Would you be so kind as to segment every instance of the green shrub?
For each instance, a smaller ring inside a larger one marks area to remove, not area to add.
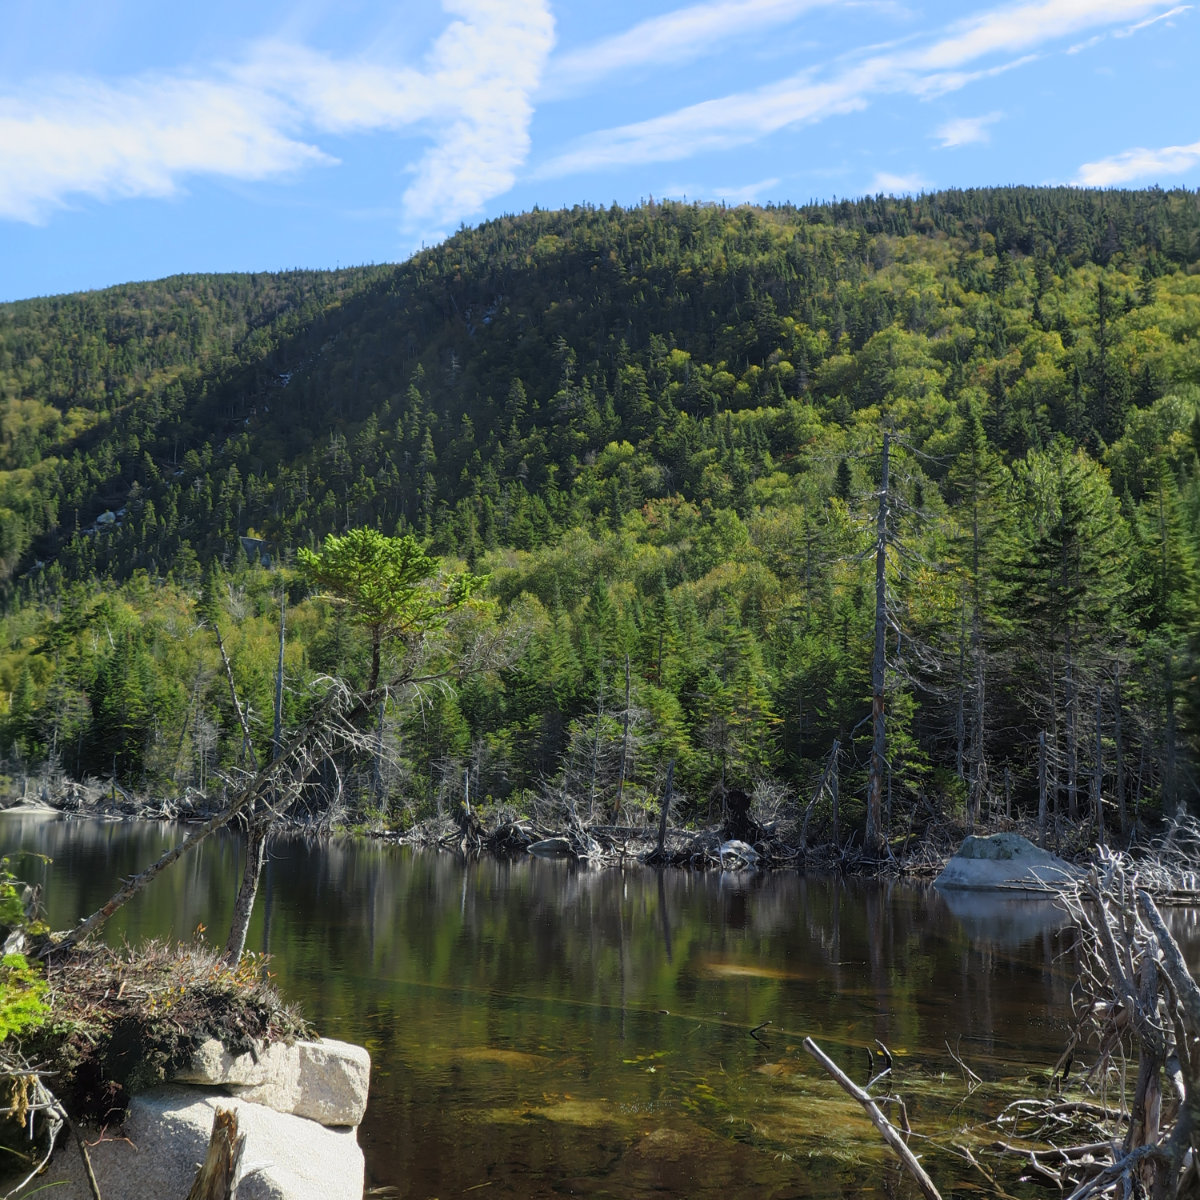
[[[19,950],[13,950],[0,957],[0,1043],[9,1037],[37,1027],[46,1019],[49,1009],[46,999],[47,985],[41,967],[31,963]],[[7,943],[14,933],[35,933],[41,930],[41,923],[33,922],[26,910],[24,899],[25,888],[10,871],[8,859],[0,859],[0,942]]]

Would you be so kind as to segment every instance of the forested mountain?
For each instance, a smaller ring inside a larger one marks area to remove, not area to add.
[[[418,535],[431,550],[491,576],[490,601],[450,637],[497,625],[523,647],[504,666],[396,705],[388,719],[397,765],[387,802],[411,814],[462,787],[518,804],[569,792],[600,813],[641,802],[667,760],[696,806],[716,783],[775,783],[807,795],[838,740],[846,795],[860,799],[869,749],[878,542],[884,547],[890,819],[1036,802],[1040,769],[1061,812],[1093,812],[1098,789],[1114,828],[1141,808],[1196,799],[1200,480],[1200,195],[1016,188],[766,209],[663,204],[522,214],[464,231],[401,265],[327,273],[185,278],[0,306],[0,564],[7,595],[0,625],[0,749],[14,765],[51,756],[72,774],[113,772],[144,787],[205,786],[243,741],[202,613],[219,620],[264,742],[268,735],[277,583],[287,583],[290,702],[298,712],[309,677],[366,670],[359,637],[323,600],[308,598],[287,567],[296,549],[360,524]],[[881,488],[883,432],[891,435],[889,487]]]

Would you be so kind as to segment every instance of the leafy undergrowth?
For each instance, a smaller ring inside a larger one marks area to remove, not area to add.
[[[263,959],[248,953],[234,969],[205,947],[152,942],[135,948],[85,947],[52,962],[47,972],[51,1016],[21,1047],[26,1059],[52,1074],[54,1090],[74,1117],[106,1125],[120,1120],[131,1094],[162,1082],[190,1060],[194,1049],[204,1038],[217,1038],[233,1053],[252,1051],[263,1043],[312,1036],[312,1030],[296,1011],[284,1004],[267,976]]]

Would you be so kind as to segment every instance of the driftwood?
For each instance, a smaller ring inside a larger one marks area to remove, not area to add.
[[[1085,879],[1059,897],[1079,930],[1080,977],[1075,1004],[1077,1025],[1053,1075],[1060,1089],[1078,1065],[1079,1084],[1097,1096],[1097,1101],[1025,1102],[1010,1107],[997,1122],[1010,1136],[991,1147],[1003,1155],[1019,1159],[1038,1179],[1053,1182],[1073,1200],[1143,1196],[1158,1200],[1180,1200],[1200,1193],[1195,1164],[1200,1141],[1200,992],[1150,893],[1142,885],[1138,863],[1100,847],[1097,862]],[[1049,1117],[1086,1119],[1091,1137],[1063,1146],[1064,1124],[1055,1129],[1055,1146],[1030,1144],[1048,1136]],[[1038,1125],[1027,1136],[1011,1136],[1027,1120]]]
[[[805,1049],[848,1094],[862,1105],[868,1117],[914,1179],[927,1200],[942,1200],[940,1193],[914,1154],[905,1143],[899,1131],[888,1119],[871,1096],[856,1084],[829,1058],[811,1038],[805,1037],[803,1044]]]
[[[206,1157],[196,1176],[186,1200],[232,1200],[237,1185],[245,1143],[245,1135],[239,1134],[237,1112],[233,1110],[218,1108],[215,1115]]]

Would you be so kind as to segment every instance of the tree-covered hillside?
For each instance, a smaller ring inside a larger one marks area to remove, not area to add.
[[[714,784],[774,781],[807,795],[838,740],[846,795],[861,804],[869,758],[877,563],[882,564],[889,819],[1036,804],[1040,771],[1061,813],[1094,812],[1098,791],[1114,828],[1146,805],[1175,807],[1196,796],[1200,403],[1200,198],[1195,193],[1008,189],[770,209],[668,205],[526,213],[467,230],[402,265],[319,275],[192,277],[0,307],[0,561],[8,607],[0,626],[0,751],[22,763],[52,755],[70,773],[116,773],[146,786],[205,785],[243,742],[202,613],[218,617],[263,739],[268,738],[278,565],[288,587],[291,704],[309,676],[367,670],[355,631],[288,574],[294,551],[361,524],[419,536],[430,550],[490,574],[492,605],[450,639],[494,625],[522,649],[455,691],[432,690],[388,715],[397,764],[387,801],[415,811],[462,786],[517,803],[568,792],[608,815],[648,794],[667,760],[696,806]],[[881,487],[883,433],[893,435],[887,493]]]

